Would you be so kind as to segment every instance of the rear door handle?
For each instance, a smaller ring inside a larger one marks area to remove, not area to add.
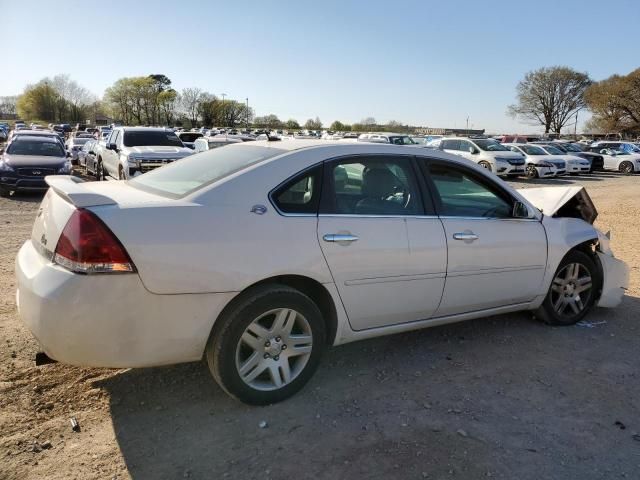
[[[470,243],[478,239],[480,237],[479,236],[470,231],[464,231],[466,232],[455,233],[454,232],[453,237],[456,241],[457,240],[465,241],[466,243]]]
[[[322,239],[326,242],[338,242],[336,243],[346,242],[350,243],[356,241],[360,238],[351,234],[325,234]]]

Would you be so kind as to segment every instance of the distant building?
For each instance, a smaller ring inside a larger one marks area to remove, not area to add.
[[[445,128],[441,128],[423,127],[416,129],[416,133],[423,135],[434,135],[457,136],[484,135],[486,129],[467,129]]]

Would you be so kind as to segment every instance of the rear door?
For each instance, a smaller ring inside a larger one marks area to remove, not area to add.
[[[442,224],[436,217],[425,215],[413,159],[408,156],[386,156],[356,156],[328,162],[325,166],[321,206],[318,221],[318,239],[353,329],[361,330],[412,321],[431,317],[439,304],[443,289],[446,266],[446,246]]]
[[[528,302],[532,300],[540,291],[546,266],[547,250],[546,234],[540,221],[534,218],[514,218],[512,213],[515,199],[496,182],[490,180],[469,168],[450,162],[423,160],[422,165],[425,171],[427,181],[433,194],[435,207],[443,224],[448,245],[447,279],[437,316],[451,315]]]

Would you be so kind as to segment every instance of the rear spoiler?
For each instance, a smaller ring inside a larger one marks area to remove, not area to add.
[[[70,203],[79,208],[92,206],[113,205],[118,202],[109,197],[91,192],[82,184],[87,182],[78,177],[65,175],[56,175],[54,176],[46,176],[45,181],[58,195]]]

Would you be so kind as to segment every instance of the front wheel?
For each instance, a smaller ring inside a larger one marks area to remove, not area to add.
[[[95,173],[96,181],[101,181],[105,180],[105,177],[103,164],[101,160],[98,160],[95,169]]]
[[[526,177],[534,179],[539,177],[539,176],[538,172],[535,166],[531,164],[529,164],[526,168]]]
[[[325,347],[325,325],[320,311],[314,302],[300,291],[282,285],[271,285],[258,288],[241,299],[235,307],[222,315],[207,346],[206,360],[213,377],[228,394],[248,404],[263,405],[279,402],[293,395],[305,385],[316,370]]]
[[[589,255],[577,250],[573,250],[567,254],[560,264],[555,274],[545,300],[536,312],[536,316],[551,325],[573,325],[582,319],[594,305],[597,293],[601,285],[601,274],[598,267]]]
[[[477,164],[480,166],[484,168],[490,172],[492,171],[492,168],[490,163],[486,161],[481,161]]]

